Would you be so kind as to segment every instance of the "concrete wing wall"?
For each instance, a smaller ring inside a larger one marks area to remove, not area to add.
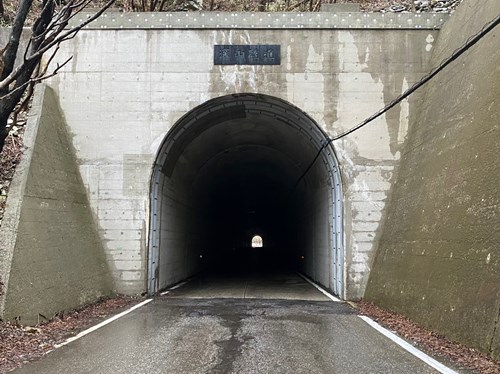
[[[406,148],[403,153],[398,180],[388,208],[388,215],[366,292],[366,298],[385,307],[405,314],[417,321],[450,337],[479,348],[495,357],[500,358],[500,328],[499,324],[500,304],[500,165],[499,161],[500,145],[500,27],[496,29],[428,84],[418,117],[411,127]],[[440,33],[433,58],[434,65],[450,54],[467,39],[500,13],[500,3],[496,0],[471,0],[464,2]]]
[[[40,314],[49,318],[59,311],[71,309],[96,300],[100,297],[111,293],[113,288],[111,277],[78,168],[66,125],[55,94],[51,89],[40,86],[37,92],[25,140],[26,149],[23,161],[18,169],[9,194],[5,216],[0,233],[2,276],[6,284],[2,301],[2,317],[8,319],[19,318],[22,324],[36,323]]]

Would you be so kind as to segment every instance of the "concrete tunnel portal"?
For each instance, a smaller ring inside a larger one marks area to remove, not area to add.
[[[295,106],[278,98],[259,94],[235,94],[212,99],[190,111],[177,122],[166,136],[159,150],[153,169],[151,184],[150,229],[148,263],[148,293],[153,294],[171,285],[203,272],[215,273],[219,276],[267,273],[300,272],[326,287],[342,298],[344,294],[344,263],[341,186],[339,169],[333,146],[327,142],[327,136],[311,117]],[[304,174],[320,150],[325,145],[314,165]]]

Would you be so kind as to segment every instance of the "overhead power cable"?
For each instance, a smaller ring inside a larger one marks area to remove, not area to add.
[[[357,125],[342,133],[327,140],[322,146],[312,161],[294,185],[294,190],[297,186],[311,169],[323,150],[331,143],[336,140],[338,140],[354,132],[365,126],[401,102],[422,86],[432,79],[448,65],[459,57],[495,28],[500,22],[500,15],[497,15],[493,20],[484,25],[480,32],[470,37],[462,46],[457,49],[447,58],[441,61],[441,63],[403,93],[381,109],[361,122]]]
[[[488,33],[494,29],[500,22],[500,14],[494,19],[485,25],[479,33],[469,38],[461,47],[456,50],[447,58],[441,62],[438,66],[402,94],[384,107],[357,125],[335,137],[331,138],[330,142],[336,140],[340,139],[363,127],[386,112],[405,99],[423,85],[433,78],[448,65],[464,53]]]

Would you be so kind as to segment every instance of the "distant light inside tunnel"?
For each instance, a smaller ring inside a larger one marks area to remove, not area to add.
[[[259,248],[263,247],[263,240],[261,236],[257,235],[255,235],[252,239],[251,243],[251,247],[254,248]]]

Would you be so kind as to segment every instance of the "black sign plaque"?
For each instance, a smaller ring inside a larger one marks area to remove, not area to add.
[[[280,55],[280,45],[214,45],[214,65],[280,65],[281,56]]]

